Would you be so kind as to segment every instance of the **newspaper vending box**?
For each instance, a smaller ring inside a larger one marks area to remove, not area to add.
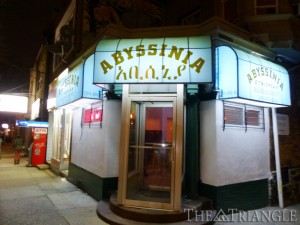
[[[46,158],[46,153],[47,135],[47,128],[33,128],[33,141],[31,157],[31,165],[34,166],[41,164],[45,164]]]

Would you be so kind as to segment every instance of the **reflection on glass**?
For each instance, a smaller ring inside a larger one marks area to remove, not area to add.
[[[127,199],[131,199],[145,201],[159,202],[170,203],[171,172],[171,164],[172,134],[173,110],[170,104],[163,105],[160,103],[140,103],[132,102],[130,117],[130,145],[128,153],[128,169],[127,192]]]

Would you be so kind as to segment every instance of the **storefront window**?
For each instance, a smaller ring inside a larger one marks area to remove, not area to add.
[[[59,161],[64,160],[68,160],[70,151],[71,138],[72,118],[72,110],[59,109],[54,111],[54,115],[53,144],[53,158]]]
[[[83,108],[82,117],[81,126],[86,127],[102,127],[103,115],[103,101],[99,101],[101,102],[93,104],[88,108]]]
[[[68,161],[69,160],[70,152],[71,140],[72,122],[72,110],[65,110],[64,130],[64,134],[63,141],[64,139],[63,152],[63,159],[64,161]]]
[[[224,128],[227,127],[231,127],[254,128],[264,128],[264,117],[263,108],[254,106],[224,102]]]
[[[251,109],[248,110],[247,108],[246,112],[247,124],[251,126],[260,126],[260,111]]]
[[[62,109],[58,109],[54,111],[54,121],[53,138],[53,158],[59,160],[60,158],[61,141],[62,125],[62,119],[63,111]]]
[[[241,127],[244,123],[243,118],[244,120],[243,112],[243,108],[241,107],[226,105],[225,104],[224,113],[224,118],[225,124],[236,125],[241,125]]]

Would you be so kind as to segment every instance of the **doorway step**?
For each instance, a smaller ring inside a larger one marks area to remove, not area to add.
[[[180,212],[168,211],[151,209],[147,209],[128,207],[118,205],[116,199],[116,194],[113,194],[107,202],[103,200],[98,203],[97,209],[97,213],[100,219],[109,224],[118,225],[131,225],[160,223],[175,224],[182,225],[187,224],[191,224],[191,220],[195,222],[195,213],[199,214],[207,210],[214,212],[211,214],[217,214],[212,208],[212,201],[206,198],[201,198],[197,200],[191,200],[185,199],[183,200],[182,209]],[[201,224],[211,224],[212,221],[205,220],[201,221],[197,221],[197,225]],[[213,215],[212,217],[208,219],[213,219]]]
[[[40,170],[46,170],[50,168],[51,167],[47,164],[39,164],[35,166]]]

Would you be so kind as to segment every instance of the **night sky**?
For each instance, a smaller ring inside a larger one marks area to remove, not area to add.
[[[29,74],[30,70],[33,66],[41,45],[41,44],[47,42],[43,34],[45,28],[54,12],[58,10],[64,0],[0,0],[0,93],[6,92],[15,93],[27,93],[29,86]]]
[[[46,38],[44,36],[45,29],[61,9],[65,0],[0,0],[0,94],[13,94],[27,96],[29,88],[29,80],[30,70],[33,66],[41,45],[46,42]],[[6,122],[10,123],[14,123],[17,116],[16,113],[10,113],[0,112],[0,123]]]

